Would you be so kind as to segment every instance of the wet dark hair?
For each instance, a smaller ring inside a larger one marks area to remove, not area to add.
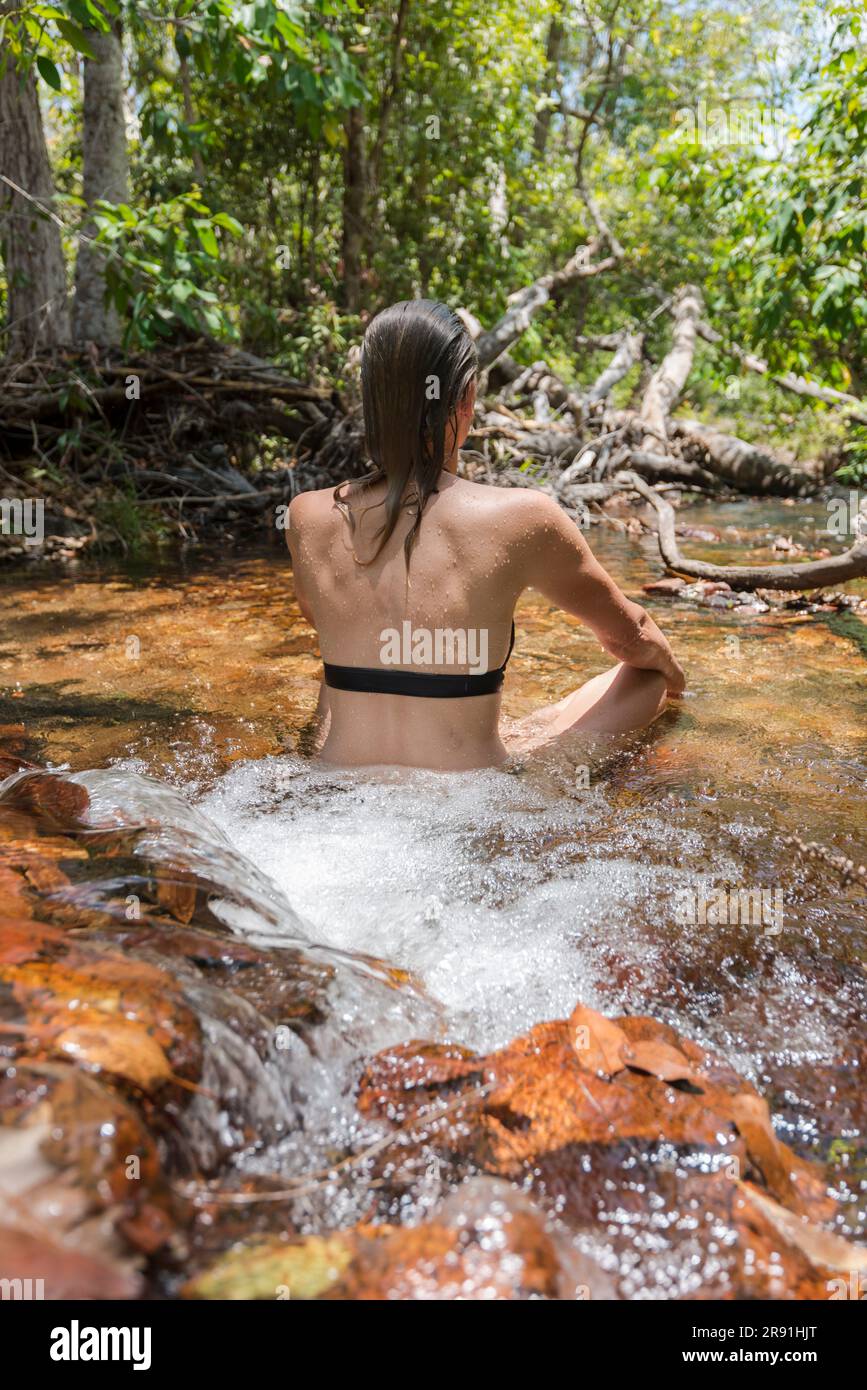
[[[377,547],[368,564],[379,555],[395,529],[402,507],[413,506],[416,517],[404,543],[407,568],[427,501],[434,492],[445,459],[448,427],[479,370],[474,342],[460,318],[442,302],[420,299],[400,302],[378,313],[366,330],[361,353],[361,377],[366,446],[374,471],[348,486],[363,491],[382,479],[387,483],[383,524],[376,533]],[[335,491],[335,501],[354,532],[355,524],[346,495],[340,496],[345,483]]]

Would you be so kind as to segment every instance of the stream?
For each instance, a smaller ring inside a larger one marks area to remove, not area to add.
[[[6,571],[0,579],[0,726],[25,725],[28,755],[88,791],[87,826],[133,833],[134,853],[171,882],[207,881],[210,914],[235,939],[273,953],[298,952],[328,1000],[325,1022],[276,1033],[249,996],[229,1007],[225,992],[178,959],[173,969],[204,1031],[202,1087],[184,1112],[183,1129],[199,1170],[222,1183],[296,1180],[380,1139],[383,1126],[354,1100],[361,1067],[373,1054],[419,1038],[490,1054],[544,1021],[567,1018],[578,1001],[607,1016],[648,1015],[721,1058],[768,1101],[777,1135],[801,1157],[826,1165],[834,1209],[828,1227],[854,1240],[867,1238],[867,1157],[863,1071],[867,1063],[867,916],[863,884],[844,881],[831,856],[867,863],[867,660],[862,619],[785,608],[758,612],[651,595],[645,600],[688,672],[687,694],[653,728],[594,762],[566,744],[503,770],[444,774],[398,769],[339,770],[308,757],[319,664],[316,643],[295,602],[288,558],[275,551],[70,572]],[[611,664],[587,631],[531,593],[516,614],[517,640],[504,691],[504,715],[516,719]],[[750,501],[683,508],[678,520],[719,530],[721,540],[685,539],[689,555],[725,563],[772,561],[771,539],[782,534],[815,546],[827,515],[820,504]],[[571,1245],[619,1280],[621,1296],[678,1297],[690,1289],[695,1256],[636,1245],[631,1254],[586,1230]],[[361,1175],[300,1196],[288,1208],[295,1231],[312,1235],[370,1218],[370,1194]],[[662,572],[652,538],[600,525],[588,539],[630,597]],[[66,907],[123,913],[140,871],[105,856],[87,875],[51,890]],[[451,1220],[460,1220],[462,1192],[428,1160],[384,1215],[419,1222],[449,1193]],[[757,921],[692,921],[683,906],[719,892],[765,895],[774,910]],[[825,858],[798,853],[790,837],[821,845]],[[0,807],[14,789],[14,778],[0,785]],[[480,1200],[471,1178],[465,1209]],[[271,1027],[268,1047],[250,1040]]]

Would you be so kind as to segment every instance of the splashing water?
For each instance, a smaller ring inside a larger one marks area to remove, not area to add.
[[[209,881],[213,913],[236,935],[275,949],[297,949],[335,972],[329,986],[332,1025],[280,1053],[258,1015],[241,1032],[218,987],[190,976],[184,984],[208,1029],[206,1088],[235,1099],[221,1108],[197,1097],[198,1141],[237,1147],[239,1168],[250,1173],[305,1173],[378,1135],[355,1114],[352,1092],[364,1057],[403,1040],[428,1037],[490,1052],[543,1020],[567,1017],[578,1000],[607,1014],[649,1014],[715,1051],[755,1084],[770,1103],[778,1133],[799,1152],[829,1161],[852,1235],[865,1232],[862,1071],[867,1062],[867,918],[862,887],[844,881],[829,860],[805,860],[791,847],[794,834],[862,864],[867,857],[864,655],[857,641],[813,618],[778,613],[741,615],[675,603],[659,613],[688,671],[689,696],[651,731],[585,771],[579,752],[565,745],[511,770],[442,774],[399,769],[336,770],[296,754],[308,714],[319,663],[296,609],[287,607],[286,574],[257,560],[236,573],[178,578],[172,602],[165,587],[136,586],[124,594],[135,614],[119,617],[113,588],[85,594],[105,651],[102,683],[75,696],[101,700],[88,726],[51,723],[51,693],[67,679],[82,684],[80,661],[65,666],[64,649],[32,654],[45,679],[13,711],[26,718],[28,698],[43,715],[55,762],[113,761],[111,770],[73,773],[89,789],[92,821],[143,825],[138,849],[168,874],[179,865]],[[606,664],[587,634],[531,596],[523,604],[505,708],[513,717],[562,694]],[[756,920],[688,921],[678,909],[685,893],[704,897],[718,888],[779,894],[784,907],[780,930]],[[647,575],[647,560],[610,535],[596,548],[630,593]],[[326,1189],[330,1225],[357,1219],[364,1205],[336,1186]],[[130,672],[117,653],[133,624],[152,660]],[[104,690],[123,681],[133,704],[119,735]],[[265,1139],[245,1146],[241,1136],[245,1116]],[[238,624],[248,618],[251,646],[238,652]],[[108,881],[87,886],[94,903],[112,890]],[[206,605],[210,642],[196,646]],[[395,988],[394,971],[409,972],[412,982]]]
[[[686,876],[677,869],[635,861],[627,852],[598,854],[599,827],[610,813],[601,787],[570,796],[499,771],[447,774],[375,769],[364,773],[327,770],[293,758],[244,765],[229,772],[201,804],[235,846],[274,880],[304,917],[314,938],[345,950],[371,953],[413,972],[446,1010],[448,1037],[481,1050],[493,1050],[540,1020],[567,1015],[579,997],[599,1007],[600,950],[630,949],[629,921],[652,904],[669,898]],[[637,959],[654,955],[649,943],[635,942]],[[588,855],[588,834],[596,852]]]

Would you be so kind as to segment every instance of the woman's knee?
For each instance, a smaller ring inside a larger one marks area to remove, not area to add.
[[[618,686],[623,697],[641,705],[642,709],[648,711],[648,718],[653,718],[664,709],[667,703],[667,684],[665,676],[660,671],[621,666],[617,681]]]
[[[666,680],[664,675],[656,669],[643,669],[624,665],[621,669],[624,676],[643,688],[666,691]]]

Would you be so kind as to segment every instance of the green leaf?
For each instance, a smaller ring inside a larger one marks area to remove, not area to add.
[[[209,257],[216,259],[219,255],[219,246],[213,228],[209,222],[201,219],[194,219],[194,225],[201,247]]]
[[[59,71],[53,62],[40,54],[36,60],[39,72],[45,82],[56,91],[61,91],[61,79]]]
[[[100,6],[92,0],[67,0],[67,7],[73,18],[84,28],[92,27],[102,32],[107,32],[110,26],[108,21]],[[104,0],[104,9],[116,15],[119,9],[115,0]]]
[[[213,223],[218,226],[227,230],[237,236],[243,235],[243,226],[238,220],[229,214],[224,212],[219,212],[213,218]]]
[[[90,59],[95,60],[96,55],[82,29],[77,25],[67,20],[57,20],[57,26],[61,34],[71,45],[75,50]]]
[[[195,286],[191,281],[185,280],[173,282],[170,291],[170,295],[179,305],[183,305],[195,290]]]

